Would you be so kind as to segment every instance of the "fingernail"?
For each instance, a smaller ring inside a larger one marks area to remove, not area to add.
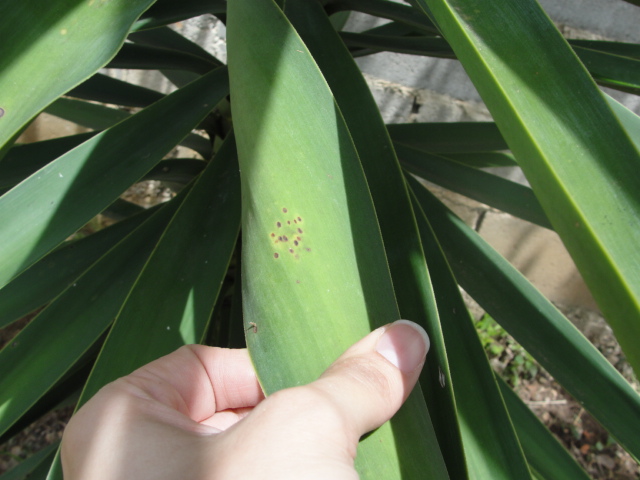
[[[386,331],[380,338],[376,346],[376,351],[379,353],[391,363],[402,371],[408,373],[412,372],[423,364],[430,345],[429,337],[424,329],[416,323],[406,320],[398,320],[387,327]]]

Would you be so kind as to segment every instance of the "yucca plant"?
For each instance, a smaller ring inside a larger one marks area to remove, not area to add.
[[[529,351],[636,459],[640,456],[640,397],[580,332],[502,257],[434,197],[415,176],[442,182],[454,190],[559,233],[613,329],[631,366],[640,372],[640,118],[601,93],[595,82],[637,94],[640,46],[598,41],[566,42],[534,0],[416,0],[413,7],[382,0],[212,0],[25,1],[0,4],[0,189],[0,327],[41,308],[38,314],[0,353],[0,443],[10,438],[35,419],[65,402],[83,403],[104,384],[188,342],[237,347],[247,345],[266,394],[314,379],[348,346],[372,329],[402,317],[412,319],[426,328],[433,343],[420,384],[394,419],[361,441],[356,464],[362,478],[576,479],[589,477],[491,369],[459,291],[460,285]],[[459,59],[493,115],[495,123],[385,125],[353,57],[382,50]],[[207,12],[227,23],[228,67],[166,25]],[[22,145],[14,140],[43,109],[92,128],[89,133]],[[167,96],[95,73],[106,64],[114,68],[159,69],[179,88]],[[160,206],[144,211],[118,197],[142,178],[169,181],[178,195]],[[329,16],[352,9],[391,20],[386,26],[358,34],[338,33]],[[61,478],[55,445],[22,463],[10,478]],[[488,174],[482,166],[519,164],[531,185],[531,189]],[[68,238],[99,213],[119,220],[115,224],[78,240]],[[196,150],[202,159],[164,159],[177,144]]]

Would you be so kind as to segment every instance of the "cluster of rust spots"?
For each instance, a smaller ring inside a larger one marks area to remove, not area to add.
[[[299,252],[301,251],[303,239],[301,235],[304,233],[301,227],[293,227],[304,222],[300,216],[296,216],[292,218],[275,221],[276,231],[269,234],[272,239],[274,239],[274,244],[285,243],[289,253],[293,255],[295,259],[299,259]],[[288,213],[288,209],[285,207],[281,208],[283,213]],[[279,253],[274,252],[274,258],[277,259],[280,257]],[[304,251],[311,252],[310,248],[304,246]]]

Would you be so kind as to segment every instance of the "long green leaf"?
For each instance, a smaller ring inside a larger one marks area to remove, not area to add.
[[[133,43],[125,43],[117,54],[107,66],[109,68],[164,70],[184,70],[200,74],[204,74],[218,67],[219,63],[205,58],[176,50]]]
[[[458,122],[456,123],[423,123],[393,124],[387,125],[388,132],[394,142],[405,144],[424,151],[442,153],[455,153],[493,151],[498,150],[505,150],[509,148],[494,122]]]
[[[173,218],[121,309],[81,396],[78,406],[82,405],[105,384],[188,343],[202,342],[237,238],[240,224],[240,191],[238,168],[232,134],[201,176],[180,209]],[[62,479],[61,465],[57,456],[47,478],[53,480]]]
[[[133,26],[132,31],[147,29],[156,29],[156,28],[207,13],[215,15],[222,14],[226,11],[226,0],[182,0],[178,2],[171,0],[158,0]]]
[[[0,434],[7,430],[61,378],[65,375],[107,329],[114,319],[157,240],[180,202],[179,197],[170,202],[105,255],[34,319],[16,336],[13,342],[0,351]]]
[[[62,97],[58,99],[45,108],[46,113],[71,121],[85,127],[98,130],[106,129],[130,117],[130,113],[119,109],[75,99]]]
[[[640,243],[640,188],[640,154],[628,137],[583,66],[535,0],[497,0],[490,2],[475,0],[417,0],[420,5],[429,7],[440,28],[486,103],[555,229],[559,234],[615,333],[630,364],[640,373],[640,255],[637,247]]]
[[[152,4],[154,0],[115,0],[108,2],[85,2],[78,0],[64,0],[44,3],[38,0],[25,0],[17,3],[11,2],[0,2],[0,16],[3,20],[0,27],[0,114],[0,150],[40,111],[58,97],[83,81],[108,62],[120,48],[133,22]]]
[[[619,90],[636,94],[640,93],[640,60],[582,47],[574,46],[574,50],[591,74],[596,82],[602,85]]]
[[[503,380],[496,376],[505,402],[509,411],[528,462],[533,470],[542,478],[546,480],[589,480],[589,476],[571,455],[518,396]]]
[[[629,43],[595,40],[570,39],[568,42],[573,47],[580,47],[621,56],[631,58],[640,59],[640,44],[634,43]]]
[[[408,179],[446,254],[459,284],[529,352],[571,394],[636,458],[640,458],[640,439],[637,433],[640,429],[640,396],[590,342],[532,285],[512,266],[480,237],[477,233],[451,212],[421,185],[414,179]]]
[[[406,24],[421,31],[432,33],[437,33],[437,29],[429,19],[421,15],[409,6],[394,2],[390,2],[385,0],[330,0],[324,2],[328,13],[333,13],[338,11],[351,10],[356,11]]]
[[[129,83],[108,76],[103,74],[96,74],[91,77],[67,93],[68,96],[94,101],[132,107],[145,107],[161,99],[164,95],[154,90]]]
[[[26,144],[21,144],[13,146],[8,152],[0,164],[0,188],[4,189],[8,189],[13,187],[36,171],[68,151],[94,136],[98,132],[89,132],[70,136],[63,137]]]
[[[219,66],[224,65],[220,61],[201,46],[189,40],[179,33],[168,27],[164,27],[132,33],[127,38],[137,44],[164,48],[197,56],[210,63],[215,63]]]
[[[423,326],[430,336],[432,361],[427,366],[420,380],[434,424],[434,428],[450,475],[457,478],[466,478],[465,464],[458,460],[463,455],[458,423],[451,388],[442,389],[439,382],[440,372],[438,364],[447,366],[446,350],[428,272],[404,178],[377,106],[360,71],[319,5],[305,0],[289,0],[284,11],[309,49],[329,86],[343,115],[361,162],[371,195],[378,220],[401,318],[409,318]]]
[[[640,151],[640,117],[618,102],[604,93],[604,98],[612,109],[618,120],[625,130],[627,134],[638,150]]]
[[[226,69],[219,69],[190,84],[128,119],[97,135],[46,166],[0,198],[0,243],[3,247],[0,253],[0,285],[4,285],[12,278],[27,268],[111,203],[127,188],[141,177],[197,125],[228,91]]]
[[[504,479],[520,480],[530,478],[529,469],[503,400],[494,375],[449,265],[422,209],[416,202],[415,208],[417,220],[434,287],[438,308],[446,343],[457,411],[460,419],[465,454],[470,478],[480,480],[489,478],[493,480]],[[446,380],[443,372],[441,382]]]
[[[398,318],[398,311],[373,206],[353,143],[333,96],[305,46],[274,2],[235,0],[229,4],[227,28],[232,104],[242,174],[243,196],[243,304],[248,347],[265,393],[315,380],[344,349],[375,327]],[[356,464],[362,478],[448,478],[442,458],[421,462],[438,448],[421,392],[417,387],[397,416],[361,441]]]
[[[552,228],[536,197],[530,188],[492,174],[448,160],[438,155],[424,152],[398,144],[396,150],[404,168],[412,173],[443,187],[499,209],[523,219],[546,228]]]
[[[50,301],[69,286],[78,277],[107,251],[126,236],[151,214],[151,210],[111,226],[82,239],[64,244],[28,269],[0,290],[0,328],[18,319]]]
[[[23,461],[11,470],[0,476],[0,480],[23,480],[27,478],[33,478],[32,475],[34,471],[41,465],[48,465],[53,459],[60,443],[59,440],[43,448]]]
[[[216,156],[201,175],[170,222],[119,312],[83,392],[79,405],[83,404],[103,386],[147,363],[169,353],[182,345],[202,342],[204,335],[236,242],[240,225],[240,184],[233,135],[230,135]]]
[[[357,56],[385,51],[441,58],[456,58],[453,51],[445,39],[440,37],[422,36],[388,36],[377,34],[342,32],[341,35],[347,45],[356,51]],[[593,77],[599,84],[620,90],[637,94],[640,90],[640,62],[636,59],[592,48],[587,48],[575,45],[573,49]],[[631,51],[628,47],[624,50]]]

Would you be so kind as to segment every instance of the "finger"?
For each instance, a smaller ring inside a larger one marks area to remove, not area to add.
[[[149,397],[182,413],[198,423],[209,418],[218,411],[255,406],[264,396],[255,374],[253,366],[245,349],[240,350],[228,349],[198,345],[187,345],[170,354],[142,367],[123,379],[129,384],[133,384]]]
[[[320,379],[307,386],[321,391],[328,401],[332,403],[343,425],[348,426],[348,430],[356,440],[362,435],[380,426],[394,415],[406,399],[418,380],[429,346],[429,340],[425,331],[417,324],[405,320],[401,320],[376,330],[352,346],[330,366]]]

